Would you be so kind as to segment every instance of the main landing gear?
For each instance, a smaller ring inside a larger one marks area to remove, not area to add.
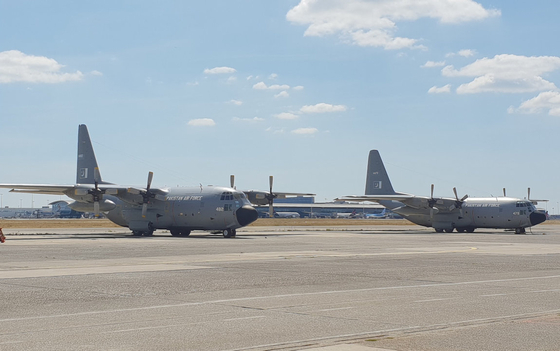
[[[223,234],[224,238],[232,238],[236,236],[236,230],[234,229],[225,229],[224,231],[223,229]]]
[[[437,228],[434,230],[438,233],[443,233],[444,231],[447,233],[452,233],[454,229],[459,233],[465,233],[463,232],[473,233],[475,229],[476,228],[469,227],[467,228],[463,228],[445,229]]]
[[[153,235],[154,230],[149,230],[151,231],[132,231],[133,236],[139,237],[144,236],[148,237]]]
[[[182,229],[171,229],[170,232],[172,236],[177,237],[187,237],[190,235],[191,231],[192,230]]]

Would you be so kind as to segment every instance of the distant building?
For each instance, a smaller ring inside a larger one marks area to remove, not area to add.
[[[49,218],[53,217],[52,207],[46,206],[40,208],[15,208],[5,207],[0,209],[0,218]]]
[[[295,197],[287,197],[283,199],[278,198],[274,199],[274,203],[286,203],[307,204],[311,204],[315,203],[315,197],[303,196],[299,196]]]

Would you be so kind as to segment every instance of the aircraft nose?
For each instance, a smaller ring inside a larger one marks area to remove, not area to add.
[[[257,220],[258,217],[258,213],[252,206],[246,205],[237,210],[236,213],[238,223],[242,226],[245,226]]]
[[[546,221],[546,216],[544,213],[540,212],[532,212],[529,218],[532,225],[536,225],[545,221]]]

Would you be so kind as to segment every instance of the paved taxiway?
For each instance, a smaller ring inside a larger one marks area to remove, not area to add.
[[[369,228],[277,228],[251,227],[239,231],[237,239],[225,239],[220,236],[197,233],[188,238],[175,238],[159,232],[153,238],[133,237],[118,229],[89,231],[67,230],[38,230],[51,235],[12,235],[7,228],[8,241],[0,246],[0,350],[273,350],[282,349],[369,350],[375,348],[396,350],[558,350],[560,343],[560,226],[541,225],[533,228],[533,235],[516,235],[510,232],[490,230],[466,234],[440,234],[415,226],[378,226]]]

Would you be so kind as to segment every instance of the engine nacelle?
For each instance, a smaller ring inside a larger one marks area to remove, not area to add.
[[[74,210],[80,212],[93,212],[94,210],[94,203],[73,201],[75,202],[68,203],[68,207],[69,207]],[[99,202],[99,211],[104,212],[110,211],[116,207],[116,204],[112,201],[107,199],[103,199],[103,200]]]
[[[267,192],[259,191],[249,191],[245,192],[248,199],[251,204],[258,205],[268,205],[268,199],[266,198]]]

